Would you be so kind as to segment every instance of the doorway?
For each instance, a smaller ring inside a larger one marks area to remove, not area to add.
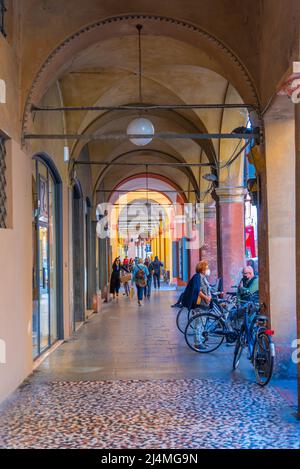
[[[61,180],[49,157],[38,155],[33,158],[32,187],[33,211],[32,223],[33,245],[33,310],[32,325],[33,359],[37,358],[59,339],[63,338],[62,286],[62,275],[61,254],[62,250],[61,227]]]

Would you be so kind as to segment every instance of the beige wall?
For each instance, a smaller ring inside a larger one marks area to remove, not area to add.
[[[12,170],[13,210],[13,229],[0,229],[0,337],[6,344],[7,364],[0,364],[0,401],[4,398],[21,383],[32,370],[31,320],[32,312],[32,191],[31,174],[31,159],[20,150],[20,145],[13,141],[11,146]]]
[[[6,103],[0,105],[0,130],[12,139],[7,144],[7,162],[8,168],[6,176],[8,181],[8,229],[0,229],[0,340],[4,341],[6,349],[6,363],[0,363],[0,401],[19,385],[22,381],[32,370],[31,324],[32,306],[32,235],[31,220],[32,214],[31,161],[20,149],[19,77],[18,54],[17,48],[18,42],[18,34],[14,39],[10,37],[6,40],[0,34],[0,78],[6,82]],[[17,24],[13,30],[17,31]]]
[[[0,229],[0,341],[6,345],[6,364],[0,364],[0,401],[7,397],[33,370],[32,350],[32,244],[32,156],[42,151],[52,158],[59,172],[63,182],[62,198],[63,216],[63,297],[65,338],[69,337],[70,333],[69,282],[69,228],[68,167],[63,161],[63,142],[36,142],[31,147],[27,145],[22,152],[20,145],[20,129],[19,96],[17,56],[16,50],[0,34],[0,78],[5,80],[7,91],[6,104],[0,104],[0,128],[10,139],[7,143],[7,159],[8,169],[6,174],[8,182],[8,229]],[[35,120],[37,131],[63,132],[63,122],[55,116],[50,116]],[[59,90],[55,84],[45,97],[45,104],[59,104]]]
[[[290,366],[292,340],[296,338],[296,303],[295,266],[295,135],[294,106],[286,95],[275,100],[265,117],[266,156],[267,176],[269,243],[270,299],[272,327],[275,331],[275,340],[278,346],[279,356],[284,354],[283,361],[284,366]]]
[[[6,85],[6,104],[0,104],[0,130],[4,131],[9,137],[19,140],[20,135],[19,102],[19,67],[16,48],[10,45],[0,33],[0,79],[4,80]]]

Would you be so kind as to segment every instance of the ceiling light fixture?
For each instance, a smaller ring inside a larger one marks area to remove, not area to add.
[[[140,146],[144,146],[151,142],[153,138],[155,130],[153,125],[151,121],[144,117],[138,117],[130,122],[127,128],[127,135],[141,135],[145,136],[140,138],[138,137],[129,139],[135,145]],[[142,91],[142,60],[141,39],[141,35],[142,25],[138,24],[136,27],[138,31],[138,36],[139,58],[139,104],[143,104]]]

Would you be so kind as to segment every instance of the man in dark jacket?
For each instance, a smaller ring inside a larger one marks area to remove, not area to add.
[[[155,256],[155,258],[153,262],[152,261],[153,268],[153,272],[154,288],[160,288],[160,279],[161,267],[163,267],[163,263],[158,259],[158,256]]]

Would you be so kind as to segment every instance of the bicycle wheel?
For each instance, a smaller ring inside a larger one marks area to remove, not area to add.
[[[191,318],[195,313],[194,310],[188,310],[187,308],[183,307],[182,307],[178,312],[176,319],[176,324],[180,332],[185,333],[185,331],[187,324]]]
[[[257,382],[260,386],[264,386],[268,384],[272,376],[274,364],[274,360],[275,352],[274,345],[269,336],[265,333],[261,333],[257,338],[254,346],[253,359],[253,364],[255,372]]]
[[[202,312],[192,317],[188,323],[185,330],[185,339],[188,346],[193,350],[199,353],[208,353],[213,351],[220,347],[225,338],[225,325],[219,317],[211,313]]]
[[[183,307],[181,308],[180,308],[177,314],[176,321],[177,328],[178,328],[180,332],[184,333],[188,320],[188,309],[184,307]]]
[[[240,360],[243,350],[243,346],[241,342],[241,335],[239,335],[238,339],[237,339],[234,352],[233,363],[233,370],[237,369],[238,365],[239,367]]]

